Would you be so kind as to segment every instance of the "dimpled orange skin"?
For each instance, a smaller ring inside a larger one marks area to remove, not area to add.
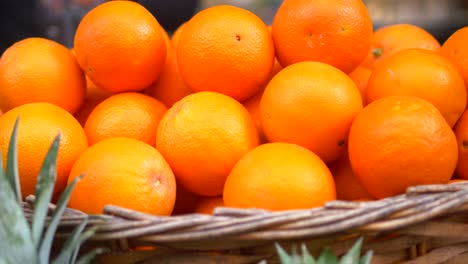
[[[454,33],[446,40],[441,49],[441,53],[455,63],[459,69],[464,79],[467,90],[468,88],[468,51],[466,47],[468,40],[468,26],[465,26]]]
[[[458,122],[454,129],[455,133],[458,142],[459,158],[457,168],[457,173],[459,177],[464,179],[468,179],[468,110],[466,110]]]
[[[101,214],[105,205],[114,205],[146,213],[157,215],[171,215],[174,206],[176,191],[176,183],[172,170],[158,151],[153,147],[139,140],[128,138],[111,138],[102,141],[88,148],[75,163],[70,173],[69,182],[83,173],[85,178],[78,182],[70,200],[70,207],[77,209],[89,214]]]
[[[177,59],[181,74],[189,87],[194,91],[209,91],[218,92],[230,96],[239,101],[245,100],[258,92],[267,82],[273,66],[275,53],[272,39],[267,27],[261,19],[249,11],[232,6],[220,5],[205,9],[194,16],[185,24],[179,38],[176,51]]]
[[[349,74],[354,69],[365,59],[370,48],[373,31],[372,22],[367,10],[361,0],[284,0],[276,14],[272,26],[272,30],[277,58],[283,67],[302,61],[320,61],[334,66]]]
[[[351,165],[353,170],[366,190],[373,196],[377,198],[384,198],[404,193],[408,187],[417,185],[446,183],[451,179],[457,163],[458,155],[457,145],[455,134],[437,109],[430,103],[417,97],[389,96],[370,103],[355,119],[351,128],[349,138],[349,153]]]
[[[367,102],[371,102],[386,96],[394,95],[399,96],[416,96],[428,101],[438,108],[451,127],[453,127],[464,111],[467,104],[467,94],[463,79],[455,65],[437,52],[433,51],[418,49],[407,49],[397,53],[376,65],[368,82],[366,93]]]
[[[309,149],[322,158],[326,163],[338,159],[344,152],[350,126],[354,118],[362,110],[362,101],[360,93],[352,79],[343,72],[332,66],[318,62],[301,62],[289,66],[280,71],[270,82],[264,92],[260,102],[260,112],[263,131],[268,141],[273,142],[285,142],[298,144]]]
[[[67,184],[68,175],[72,166],[81,153],[87,149],[88,145],[86,137],[84,132],[78,121],[69,113],[60,107],[47,103],[30,103],[15,108],[3,114],[0,118],[0,148],[3,154],[3,163],[6,164],[6,156],[10,139],[14,124],[18,116],[20,117],[17,142],[18,150],[18,161],[21,189],[23,198],[30,194],[34,194],[38,175],[46,154],[55,138],[60,132],[61,136],[57,165],[57,178],[54,193],[54,197],[61,193]]]
[[[166,54],[166,49],[163,32],[158,22],[149,11],[139,4],[132,1],[110,1],[99,5],[88,12],[83,18],[77,28],[74,41],[74,49],[80,66],[96,85],[111,92],[133,92],[143,90],[157,79],[164,65]]]
[[[250,150],[259,144],[258,134],[255,125],[248,112],[239,102],[223,94],[212,92],[200,92],[189,95],[175,104],[166,113],[160,123],[157,134],[156,147],[166,159],[173,169],[179,183],[194,194],[209,196],[217,196],[222,194],[224,182],[235,163]]]
[[[385,59],[398,52],[406,49],[415,48],[438,51],[440,50],[440,43],[428,32],[422,28],[414,25],[406,24],[395,24],[379,28],[379,29],[374,32],[372,39],[372,46],[363,64],[365,66],[371,69],[373,69],[376,63]]]
[[[90,146],[102,140],[113,137],[128,137],[137,139],[152,145],[156,143],[156,133],[160,120],[168,109],[162,103],[151,97],[140,93],[120,93],[112,96],[106,99],[96,106],[89,116],[85,124],[84,129],[88,138]]]
[[[322,206],[327,202],[336,199],[335,187],[332,175],[324,162],[312,152],[297,145],[286,143],[268,143],[259,146],[246,154],[234,167],[226,180],[223,196],[225,206],[240,208],[255,208],[275,211],[312,208]]]
[[[65,47],[51,40],[40,38],[26,38],[16,43],[7,49],[3,54],[0,60],[0,108],[5,112],[13,108],[27,103],[40,102],[46,102],[51,103],[63,108],[73,114],[78,111],[85,98],[86,86],[85,76],[81,70],[72,52]]]

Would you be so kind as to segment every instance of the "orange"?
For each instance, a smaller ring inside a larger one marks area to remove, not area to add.
[[[243,102],[244,107],[248,110],[250,114],[252,119],[255,123],[259,136],[260,142],[265,142],[267,141],[264,134],[263,129],[261,125],[260,103],[263,93],[263,91],[262,91],[251,97]]]
[[[372,73],[367,85],[366,95],[367,101],[371,102],[389,95],[414,96],[419,97],[428,101],[436,106],[446,119],[449,125],[453,127],[465,109],[467,104],[467,92],[462,78],[455,65],[437,52],[419,49],[406,49],[396,54],[377,64]]]
[[[215,208],[224,206],[223,197],[221,196],[219,197],[201,197],[198,202],[195,208],[195,213],[208,214],[213,214]]]
[[[99,5],[88,12],[82,19],[77,28],[74,41],[74,49],[80,66],[97,86],[114,93],[119,92],[133,92],[142,90],[157,80],[166,59],[165,33],[151,13],[138,3],[131,1],[110,1]]]
[[[115,137],[126,137],[138,139],[151,145],[155,145],[157,129],[160,121],[167,109],[162,103],[149,96],[138,93],[120,93],[112,96],[99,103],[94,109],[89,116],[84,127],[90,146],[104,139]]]
[[[372,200],[373,198],[366,190],[359,181],[352,169],[347,151],[341,158],[333,162],[328,165],[331,172],[333,176],[336,188],[337,199],[343,200],[356,201]]]
[[[16,43],[8,48],[3,54],[0,60],[0,108],[5,112],[15,107],[25,104],[35,102],[46,102],[54,104],[64,109],[73,114],[79,109],[85,98],[86,85],[85,76],[81,70],[75,58],[70,50],[56,42],[42,38],[27,38]]]
[[[272,70],[275,55],[273,42],[267,27],[261,19],[251,12],[237,7],[225,5],[219,5],[202,10],[188,21],[184,26],[180,36],[176,51],[177,59],[181,74],[188,85],[194,92],[205,91],[218,92],[232,97],[237,100],[242,101],[256,94],[267,82]]]
[[[55,137],[59,134],[61,135],[58,156],[56,182],[54,192],[54,197],[61,193],[67,184],[68,175],[74,163],[81,153],[87,149],[88,145],[86,137],[83,129],[78,122],[70,113],[59,107],[49,103],[29,103],[15,108],[3,114],[0,118],[0,149],[3,154],[3,161],[6,165],[6,156],[11,135],[16,119],[20,117],[18,132],[17,151],[18,149],[18,161],[21,190],[24,199],[27,195],[35,193],[37,178],[44,159]]]
[[[457,124],[454,129],[458,144],[459,156],[458,163],[456,171],[460,178],[468,179],[468,110],[464,112],[464,113]]]
[[[329,64],[338,68],[346,73],[353,71],[365,58],[370,48],[373,31],[372,22],[367,10],[361,0],[320,0],[316,1],[304,0],[284,0],[274,18],[272,29],[277,58],[283,67],[302,61],[317,61]]]
[[[451,178],[456,167],[458,155],[456,138],[454,133],[436,107],[427,101],[417,97],[403,96],[387,96],[371,103],[356,117],[351,127],[349,138],[349,155],[352,169],[365,189],[373,196],[377,198],[383,198],[400,194],[405,192],[407,187],[426,184],[447,183]]]
[[[86,96],[84,102],[78,111],[74,116],[80,123],[84,127],[85,124],[88,117],[94,108],[101,102],[112,95],[111,93],[98,87],[86,76],[87,85]]]
[[[123,137],[106,139],[88,148],[79,158],[73,166],[69,178],[69,182],[83,173],[85,177],[77,184],[69,203],[70,207],[77,209],[89,214],[101,214],[105,205],[115,205],[145,213],[157,215],[170,215],[173,209],[176,195],[176,184],[174,174],[165,160],[155,148],[139,140]]]
[[[184,22],[175,30],[170,40],[173,47],[176,48],[178,44],[180,37],[182,31],[186,22]]]
[[[466,49],[466,45],[468,42],[468,25],[458,30],[449,37],[442,46],[441,53],[455,63],[459,69],[464,79],[466,86],[468,90],[468,52]]]
[[[254,208],[277,211],[281,210],[304,209],[322,206],[328,201],[334,200],[336,196],[335,187],[332,175],[324,162],[312,152],[295,144],[283,143],[269,143],[257,147],[249,152],[237,162],[228,177],[224,188],[223,197],[225,205],[229,207],[246,208]]]
[[[187,96],[172,106],[162,118],[157,132],[156,147],[166,159],[173,169],[179,183],[189,191],[199,195],[212,196],[217,196],[222,194],[223,187],[225,180],[235,163],[247,152],[259,144],[258,134],[255,125],[246,109],[239,102],[223,94],[212,92],[199,92]]]
[[[176,190],[176,198],[174,208],[172,214],[173,215],[180,215],[192,213],[194,212],[199,200],[201,197],[186,190],[182,185],[178,184],[177,183]]]
[[[319,156],[326,162],[336,160],[344,153],[349,129],[354,118],[362,110],[362,100],[358,89],[350,77],[335,67],[319,62],[301,62],[286,67],[275,76],[266,87],[260,102],[260,110],[262,127],[266,137],[271,142],[285,142],[298,144],[309,149]]]
[[[188,86],[181,75],[178,66],[176,57],[175,52],[172,47],[171,47],[167,57],[166,62],[158,79],[154,84],[147,88],[146,93],[147,94],[155,98],[166,105],[167,107],[171,107],[174,103],[178,101],[184,97],[192,93],[192,90]]]
[[[367,105],[366,98],[366,91],[368,83],[369,80],[372,72],[371,70],[367,68],[362,66],[358,66],[355,70],[350,73],[349,75],[359,89],[363,103],[364,106]]]
[[[382,27],[375,31],[372,38],[372,46],[363,64],[365,66],[372,69],[376,63],[397,53],[400,51],[407,49],[414,48],[437,51],[440,49],[440,43],[428,32],[422,28],[415,25],[407,24],[396,24]]]

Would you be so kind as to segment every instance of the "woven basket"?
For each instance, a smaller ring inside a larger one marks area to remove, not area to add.
[[[105,208],[103,214],[90,216],[89,227],[97,228],[97,233],[86,243],[85,248],[100,247],[108,248],[110,252],[99,256],[99,263],[257,263],[264,259],[271,263],[279,263],[274,246],[276,242],[288,250],[294,245],[305,243],[312,253],[317,253],[325,247],[331,248],[338,255],[348,250],[359,236],[364,238],[363,250],[374,250],[373,264],[399,263],[413,264],[426,263],[468,263],[468,183],[453,184],[410,187],[406,194],[376,201],[364,202],[333,201],[318,209],[277,212],[241,209],[217,208],[213,215],[203,215],[197,214],[166,217],[158,217],[141,213],[110,205]],[[72,229],[86,217],[84,213],[68,208],[62,219],[56,241],[60,242],[70,234]],[[23,204],[26,215],[30,220],[33,207],[34,196],[29,196]],[[50,205],[50,212],[54,210],[54,205]]]

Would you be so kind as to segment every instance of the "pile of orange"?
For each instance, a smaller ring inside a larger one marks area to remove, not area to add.
[[[104,206],[110,204],[157,215],[211,213],[219,206],[273,210],[287,210],[319,207],[332,200],[372,200],[398,195],[413,185],[447,183],[468,178],[468,113],[467,109],[468,67],[468,27],[458,30],[444,43],[439,43],[430,33],[415,25],[400,24],[374,29],[365,5],[359,0],[340,1],[283,0],[271,25],[267,25],[255,14],[239,7],[220,5],[201,10],[172,34],[164,29],[149,11],[134,1],[110,1],[93,8],[83,17],[76,31],[73,50],[44,38],[29,38],[19,41],[6,50],[0,59],[0,150],[6,154],[14,123],[19,116],[18,152],[19,170],[23,196],[33,193],[41,163],[54,137],[61,134],[55,191],[56,198],[73,178],[84,175],[72,194],[70,206],[90,214],[101,213]]]

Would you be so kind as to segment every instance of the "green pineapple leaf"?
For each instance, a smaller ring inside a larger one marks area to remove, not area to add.
[[[323,250],[320,256],[317,261],[317,264],[339,264],[338,259],[329,248],[327,248]]]
[[[315,259],[311,256],[305,244],[303,244],[301,245],[302,255],[302,263],[305,264],[316,264],[316,263]]]
[[[96,248],[98,249],[95,249],[82,256],[76,263],[77,264],[86,264],[91,263],[94,258],[99,254],[105,253],[107,251],[101,248]]]
[[[34,212],[32,224],[32,235],[35,246],[37,249],[39,247],[48,211],[48,206],[52,196],[56,179],[56,166],[57,162],[58,152],[60,141],[60,135],[57,135],[49,149],[49,150],[43,163],[39,174],[36,186],[36,199],[34,205]]]
[[[363,237],[359,238],[353,246],[346,254],[342,256],[340,263],[341,264],[359,264],[360,260],[360,256],[362,244],[362,238]]]
[[[359,264],[371,264],[371,258],[372,260],[373,252],[371,251],[369,251],[360,259]]]
[[[72,255],[71,262],[69,263],[76,263],[77,258],[79,253],[80,247],[82,243],[94,235],[97,230],[97,227],[92,227],[90,228],[80,236],[80,242],[77,247],[76,246]],[[105,249],[99,248],[98,248],[96,252],[97,253],[104,252]]]
[[[17,138],[19,122],[20,118],[18,117],[15,122],[10,140],[8,150],[7,158],[6,177],[8,181],[16,196],[17,201],[20,205],[22,201],[22,196],[20,186],[19,175],[17,151]]]
[[[293,259],[280,245],[276,243],[275,246],[279,256],[281,264],[294,264],[294,260]]]
[[[18,178],[16,177],[7,178],[4,173],[3,160],[3,156],[0,149],[0,234],[0,263],[37,263],[35,256],[36,254],[32,240],[30,228],[24,215],[20,204],[17,200],[17,196],[13,188],[13,186],[18,186]],[[16,153],[16,136],[17,130],[14,128],[10,143],[10,149],[14,149],[9,153]],[[10,166],[17,167],[17,161],[15,158]]]
[[[57,206],[53,214],[52,219],[46,231],[39,249],[39,255],[40,263],[44,264],[49,263],[50,253],[55,233],[58,227],[61,218],[65,210],[71,195],[71,194],[77,183],[84,175],[79,175],[81,176],[75,178],[66,188],[60,196]]]
[[[74,263],[76,259],[76,255],[79,250],[82,239],[81,240],[82,233],[88,222],[88,218],[86,218],[76,227],[75,227],[71,235],[65,242],[61,250],[60,254],[56,257],[52,263],[55,264],[61,264]]]

